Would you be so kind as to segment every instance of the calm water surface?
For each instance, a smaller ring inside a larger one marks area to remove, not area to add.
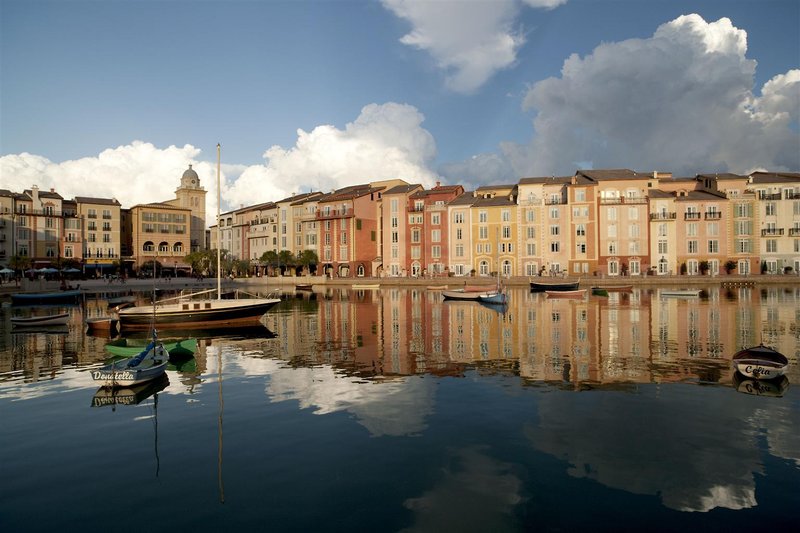
[[[203,339],[194,360],[175,362],[162,382],[112,398],[93,385],[89,370],[103,363],[105,338],[83,334],[85,319],[105,313],[104,294],[73,307],[40,309],[3,305],[0,309],[0,527],[5,531],[219,531],[223,529],[285,531],[454,531],[756,529],[796,526],[800,492],[800,288],[788,286],[729,290],[709,287],[700,299],[662,298],[656,288],[571,300],[514,290],[508,307],[497,309],[473,303],[442,302],[439,293],[417,289],[345,290],[291,294],[264,318],[266,329],[194,333]],[[737,379],[729,367],[732,352],[762,341],[784,352],[792,361],[787,382],[759,386]],[[10,327],[9,316],[48,312],[69,309],[73,321],[65,331],[19,332]]]

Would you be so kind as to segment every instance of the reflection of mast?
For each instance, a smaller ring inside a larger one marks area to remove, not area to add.
[[[158,439],[157,416],[158,394],[157,391],[154,395],[154,435],[155,433],[154,443],[156,462],[156,476],[157,478],[159,473],[160,467],[160,460],[158,452]]]
[[[218,428],[218,483],[220,498],[220,503],[224,503],[224,486],[222,474],[223,442],[223,434],[222,430],[223,426],[223,414],[224,410],[222,372],[222,353],[219,346],[217,350],[218,364],[219,401]]]

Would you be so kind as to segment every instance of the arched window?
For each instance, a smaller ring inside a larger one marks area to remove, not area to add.
[[[168,253],[170,249],[169,244],[166,242],[161,241],[158,248],[159,252],[164,252]]]
[[[360,277],[364,277],[365,275],[365,268],[363,264],[359,264],[357,268],[357,276]]]
[[[511,276],[512,272],[512,268],[511,261],[507,260],[504,260],[502,264],[502,274],[505,276]]]
[[[142,248],[144,252],[153,252],[155,248],[154,247],[154,243],[151,241],[147,241],[143,244],[143,248]]]
[[[486,260],[482,260],[479,264],[479,275],[489,275],[489,266],[487,261]]]
[[[182,253],[183,251],[183,244],[180,242],[178,242],[173,245],[173,253]]]
[[[419,262],[413,262],[411,266],[411,275],[414,277],[418,277],[421,273],[421,266]]]

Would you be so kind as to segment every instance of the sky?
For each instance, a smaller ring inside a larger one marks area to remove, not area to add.
[[[351,184],[395,178],[432,187],[438,182],[464,185],[468,190],[482,185],[515,183],[522,177],[568,175],[585,168],[629,168],[640,172],[665,171],[681,177],[713,172],[800,171],[800,3],[796,0],[490,0],[415,1],[405,0],[295,1],[215,0],[0,0],[0,188],[19,192],[34,185],[55,189],[63,196],[115,197],[125,206],[171,199],[184,171],[191,162],[208,194],[209,219],[216,213],[216,144],[221,143],[222,211],[315,190],[328,191]]]

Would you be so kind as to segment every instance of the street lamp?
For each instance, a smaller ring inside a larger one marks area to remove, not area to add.
[[[174,266],[174,277],[177,278],[177,261],[175,261]]]

